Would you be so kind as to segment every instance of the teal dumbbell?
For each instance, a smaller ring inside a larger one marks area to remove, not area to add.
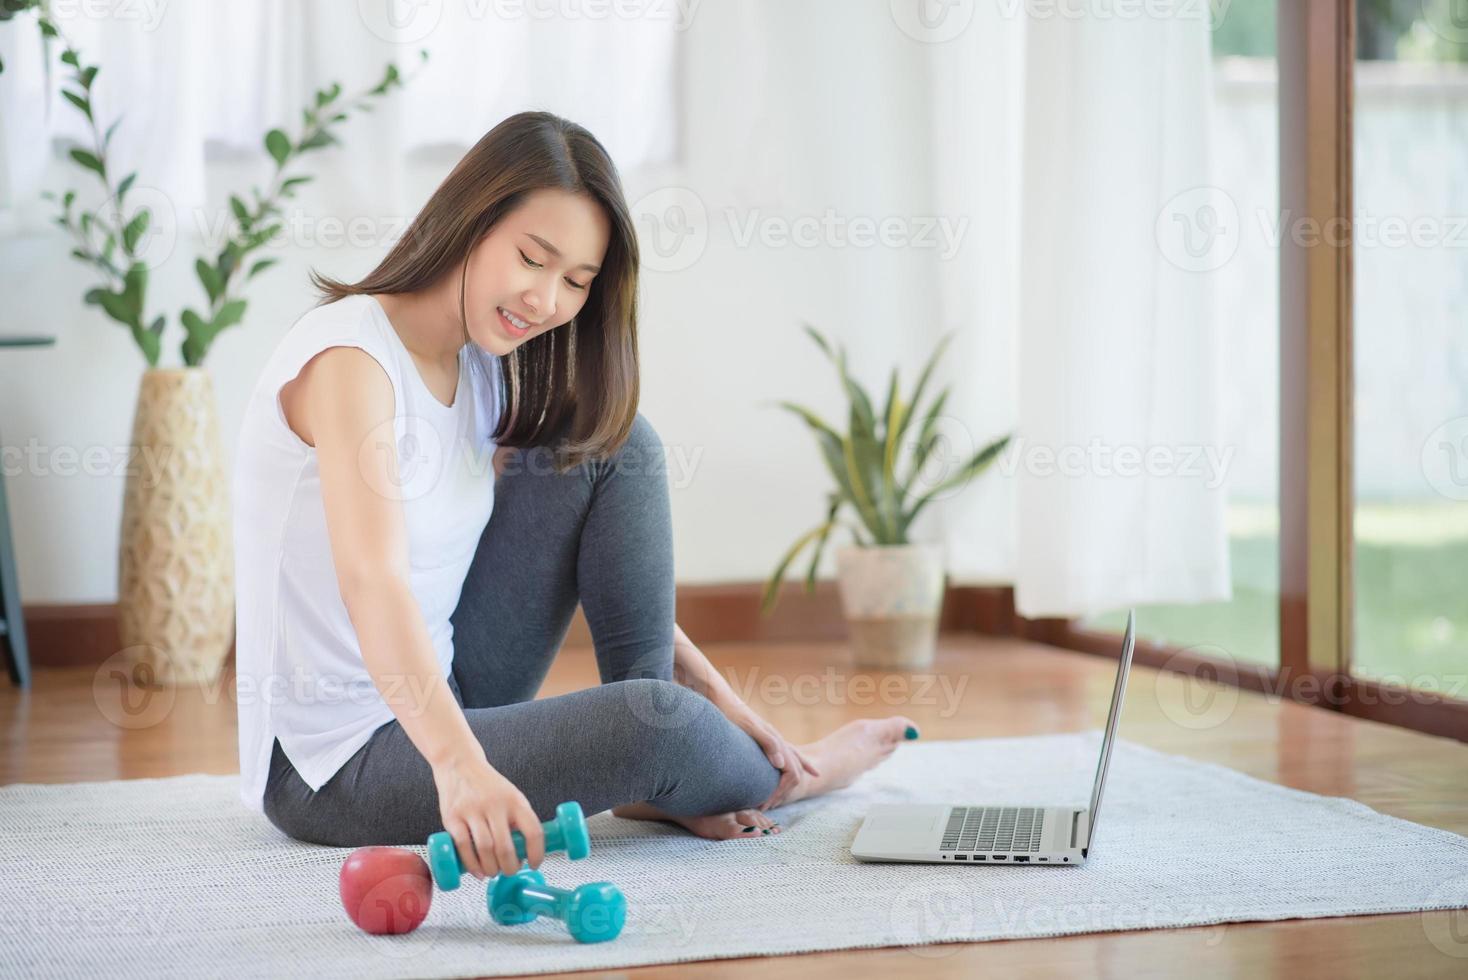
[[[559,805],[553,820],[542,823],[546,853],[563,850],[571,860],[580,860],[590,853],[590,840],[583,812],[578,802],[568,801]],[[434,880],[442,891],[455,890],[459,885],[464,871],[452,837],[446,830],[432,834],[427,840],[428,861]],[[517,856],[523,861],[527,858],[524,838],[520,831],[512,831],[511,836]]]
[[[593,882],[568,890],[547,885],[543,876],[535,870],[523,866],[515,875],[497,875],[485,892],[490,917],[500,925],[514,925],[529,922],[541,915],[557,918],[564,922],[573,938],[582,943],[602,942],[616,938],[625,924],[626,903],[621,891],[609,882]]]

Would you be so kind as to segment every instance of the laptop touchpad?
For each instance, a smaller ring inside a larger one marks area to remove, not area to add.
[[[873,830],[879,832],[920,832],[932,829],[936,820],[935,816],[924,821],[923,816],[916,813],[890,813],[871,816],[869,821]]]

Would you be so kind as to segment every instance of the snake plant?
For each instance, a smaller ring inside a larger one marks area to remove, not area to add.
[[[951,332],[942,338],[921,373],[909,401],[899,389],[897,368],[893,368],[885,399],[879,415],[867,391],[850,375],[844,346],[833,347],[813,326],[803,323],[804,330],[834,364],[849,404],[847,432],[840,432],[809,409],[785,400],[773,403],[798,415],[811,429],[837,488],[829,494],[825,521],[801,535],[781,559],[765,586],[760,613],[765,616],[774,608],[787,569],[804,548],[815,546],[804,580],[807,593],[814,592],[817,568],[829,537],[839,524],[850,530],[858,546],[908,545],[908,531],[916,517],[931,501],[981,474],[1009,444],[1009,434],[987,445],[931,490],[920,493],[917,477],[939,443],[938,423],[950,391],[940,391],[924,413],[920,407],[935,365],[953,336]],[[845,523],[836,517],[843,506],[854,508],[861,526]]]

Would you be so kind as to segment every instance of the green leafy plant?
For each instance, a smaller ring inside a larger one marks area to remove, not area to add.
[[[87,119],[91,145],[72,147],[69,158],[100,181],[106,194],[100,210],[72,209],[78,200],[76,190],[67,190],[60,198],[48,191],[41,196],[59,202],[60,213],[54,220],[76,240],[71,255],[97,270],[103,281],[85,292],[85,301],[100,308],[107,316],[128,328],[150,367],[158,364],[166,316],[147,317],[148,268],[140,249],[153,219],[151,210],[142,205],[127,213],[126,198],[138,175],[135,171],[115,180],[118,169],[108,150],[121,115],[102,131],[95,116],[92,94],[99,67],[85,63],[51,16],[49,0],[0,0],[9,18],[20,10],[35,10],[44,42],[59,40],[64,48],[60,60],[71,69],[70,87],[61,93]],[[201,309],[185,307],[177,315],[185,333],[180,352],[185,366],[199,366],[220,332],[243,321],[247,303],[239,293],[247,283],[278,260],[270,258],[249,259],[282,229],[275,216],[283,215],[281,204],[313,177],[287,173],[302,155],[340,142],[333,128],[349,120],[349,109],[372,112],[371,100],[383,97],[408,80],[390,63],[380,83],[345,99],[339,82],[314,93],[314,102],[303,109],[300,130],[293,136],[278,128],[265,133],[264,147],[275,165],[265,192],[253,185],[249,203],[236,194],[229,195],[231,217],[224,230],[224,243],[216,255],[197,258],[193,268],[207,300]],[[419,61],[427,61],[428,51],[422,50]]]
[[[798,415],[811,429],[838,489],[829,493],[826,520],[800,536],[780,561],[766,584],[761,605],[761,616],[773,610],[786,570],[804,548],[815,546],[805,577],[805,592],[814,592],[816,571],[830,534],[839,526],[846,526],[860,547],[909,544],[908,532],[917,515],[933,500],[980,475],[1002,452],[1012,438],[1009,434],[984,447],[945,480],[923,494],[916,478],[941,440],[937,425],[950,390],[940,392],[924,413],[920,408],[935,365],[954,335],[944,335],[922,371],[909,401],[899,389],[898,372],[894,366],[880,415],[875,411],[871,397],[848,371],[845,347],[834,347],[813,327],[804,323],[803,328],[835,366],[849,403],[847,432],[839,432],[809,409],[787,401],[773,403]],[[862,527],[840,521],[837,516],[844,505],[855,509]],[[911,426],[921,417],[914,433]]]

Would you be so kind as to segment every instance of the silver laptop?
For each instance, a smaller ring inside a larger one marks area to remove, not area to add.
[[[1095,838],[1097,816],[1134,647],[1134,610],[1129,613],[1089,808],[1046,806],[930,805],[880,805],[871,809],[852,844],[851,853],[860,860],[889,862],[1083,865]]]

